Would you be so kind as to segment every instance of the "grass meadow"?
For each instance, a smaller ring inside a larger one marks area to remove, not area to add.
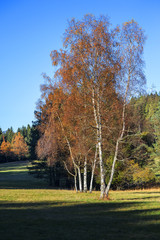
[[[116,239],[120,240],[131,239],[141,240],[148,239],[160,239],[160,189],[141,190],[129,191],[110,191],[110,200],[99,200],[100,192],[86,193],[77,193],[70,190],[61,190],[47,189],[45,184],[42,180],[38,180],[28,175],[26,166],[28,162],[16,162],[12,163],[0,164],[0,239],[5,240],[80,240],[111,240]]]

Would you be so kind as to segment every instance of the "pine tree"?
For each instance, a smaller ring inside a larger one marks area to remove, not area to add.
[[[14,135],[14,132],[12,126],[11,128],[8,128],[5,134],[5,139],[11,143]]]
[[[0,127],[0,146],[3,140],[3,138],[2,129]]]

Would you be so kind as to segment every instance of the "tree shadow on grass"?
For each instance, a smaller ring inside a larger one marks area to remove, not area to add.
[[[0,166],[0,189],[24,189],[47,188],[47,182],[42,179],[38,179],[28,173],[27,166],[28,161],[21,161],[19,162],[13,162],[2,164]]]
[[[142,190],[144,191],[138,191],[140,192],[133,191],[132,195],[133,194],[160,194],[160,191],[152,191],[154,192],[150,191],[146,191]]]
[[[149,199],[147,200],[152,199],[160,199],[160,196],[156,196],[154,195],[152,196],[145,196],[137,197],[123,198],[119,199],[122,200],[130,200],[128,201],[132,200],[131,201],[142,199],[140,200],[145,200]]]
[[[61,240],[102,240],[107,239],[111,240],[134,239],[138,240],[149,239],[159,239],[160,235],[160,215],[156,213],[160,212],[160,208],[143,210],[138,209],[143,202],[135,202],[135,201],[124,203],[104,202],[85,204],[77,201],[76,203],[71,201],[47,201],[36,203],[32,202],[26,203],[17,203],[1,201],[0,214],[1,222],[0,235],[3,240],[11,239],[36,240],[54,240],[52,239]]]
[[[9,181],[4,181],[3,178],[0,182],[0,189],[27,189],[25,190],[30,189],[53,189],[53,188],[48,186],[47,182],[46,182],[42,180],[19,180],[19,181],[11,179],[13,180]]]

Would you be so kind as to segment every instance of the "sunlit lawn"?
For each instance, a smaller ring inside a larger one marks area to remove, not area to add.
[[[160,239],[160,189],[137,191],[115,191],[110,193],[110,200],[99,200],[99,192],[94,192],[91,194],[77,194],[73,191],[45,189],[41,181],[38,182],[30,176],[28,176],[25,166],[27,164],[22,162],[17,167],[17,163],[12,164],[0,164],[0,219],[0,239],[5,240],[17,240],[21,239],[28,240],[32,240],[75,239],[97,240],[128,239]],[[19,180],[21,174],[23,181]]]

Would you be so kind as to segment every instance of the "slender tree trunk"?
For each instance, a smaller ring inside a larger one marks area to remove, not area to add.
[[[104,174],[104,170],[102,154],[102,140],[101,123],[100,106],[100,100],[99,93],[99,89],[97,89],[97,97],[96,106],[95,103],[95,92],[93,88],[92,90],[92,100],[94,115],[97,131],[97,144],[99,152],[100,171],[101,185],[101,191],[100,198],[102,198],[104,197],[105,187]]]
[[[92,193],[93,184],[93,180],[96,163],[97,157],[97,146],[96,144],[96,148],[94,160],[92,166],[91,178],[90,183],[90,193]]]
[[[84,191],[86,194],[87,190],[87,158],[85,155],[84,168]]]
[[[76,175],[74,175],[74,183],[75,191],[78,192],[77,186],[77,182]]]
[[[77,185],[77,169],[75,168],[74,181],[75,191],[78,192]]]
[[[112,182],[115,169],[115,166],[117,159],[118,154],[119,144],[120,139],[118,139],[116,145],[115,153],[114,158],[112,165],[110,178],[106,188],[105,191],[105,197],[109,198],[108,197],[110,188]]]
[[[71,173],[68,168],[66,163],[65,162],[64,160],[63,163],[64,161],[64,165],[67,171],[70,175],[74,177],[74,181],[75,191],[78,192],[77,185],[77,171],[76,167],[74,167],[75,173],[76,174]]]
[[[127,95],[130,83],[130,74],[129,74],[126,88],[124,100],[122,114],[122,130],[119,138],[117,139],[115,152],[114,157],[114,159],[112,165],[110,177],[109,181],[105,190],[105,197],[108,197],[110,188],[113,178],[115,169],[115,165],[117,160],[119,148],[119,144],[120,142],[123,138],[125,130],[125,115],[126,107]]]
[[[100,198],[102,199],[104,196],[105,188],[104,173],[104,169],[102,155],[101,141],[98,142],[99,154],[100,167],[100,171],[101,183],[101,191]]]
[[[81,193],[82,191],[82,181],[80,168],[79,166],[77,169],[78,170],[78,174],[79,184],[79,189]]]

